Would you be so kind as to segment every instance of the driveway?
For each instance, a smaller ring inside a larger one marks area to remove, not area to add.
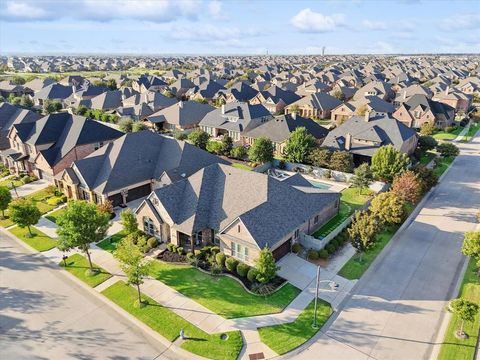
[[[0,351],[2,359],[157,359],[180,359],[179,354],[174,354],[163,345],[143,332],[90,293],[67,278],[56,269],[40,254],[33,254],[26,250],[7,235],[0,233]]]
[[[16,190],[11,190],[11,193],[14,198],[19,197],[23,197],[35,192],[43,189],[47,187],[53,183],[43,179],[40,179],[33,182],[17,187]]]
[[[330,321],[324,329],[325,333],[321,332],[304,347],[284,358],[313,359],[320,354],[327,359],[427,359],[431,357],[440,327],[445,315],[445,306],[448,300],[456,296],[455,289],[465,258],[460,251],[464,232],[476,228],[475,216],[480,202],[480,141],[477,136],[472,144],[458,144],[462,151],[445,177],[426,201],[420,212],[409,226],[388,244],[379,257],[360,280],[340,313]]]

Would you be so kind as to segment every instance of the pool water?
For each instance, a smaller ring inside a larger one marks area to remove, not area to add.
[[[313,186],[322,189],[329,189],[333,186],[329,184],[316,181],[308,180]]]

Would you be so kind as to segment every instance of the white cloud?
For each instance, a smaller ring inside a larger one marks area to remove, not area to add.
[[[462,30],[480,28],[480,14],[457,14],[445,19],[441,23],[441,27],[446,30]]]
[[[383,30],[387,29],[387,25],[385,22],[379,21],[364,20],[363,22],[362,20],[362,26],[367,29],[372,30]]]
[[[396,52],[394,47],[390,44],[384,41],[378,41],[373,44],[365,48],[366,52],[366,53],[377,54],[389,54],[394,53]]]
[[[222,11],[222,4],[220,1],[216,0],[213,0],[208,3],[208,10],[211,16],[218,19],[223,18],[224,18],[224,15]]]
[[[173,39],[182,40],[190,40],[200,42],[228,41],[233,43],[242,40],[247,37],[254,37],[260,34],[260,32],[254,29],[240,29],[236,27],[231,27],[217,26],[209,24],[204,24],[196,28],[195,31],[191,31],[191,28],[186,26],[171,26],[170,35]]]
[[[15,18],[39,19],[47,16],[47,11],[41,8],[29,3],[25,2],[19,2],[7,1],[5,8],[5,15]]]
[[[291,24],[298,29],[303,32],[326,32],[335,30],[337,27],[345,25],[345,16],[342,14],[324,15],[320,13],[314,12],[309,8],[307,8],[302,10],[297,14],[290,20]]]

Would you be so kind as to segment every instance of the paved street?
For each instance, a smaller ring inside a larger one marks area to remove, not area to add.
[[[113,359],[117,360],[130,359],[180,359],[179,355],[168,352],[164,353],[166,348],[156,340],[144,334],[134,325],[122,317],[104,303],[54,269],[42,255],[31,253],[6,236],[1,232],[0,237],[0,359]]]
[[[458,157],[453,166],[409,227],[387,247],[381,257],[359,282],[352,297],[347,301],[344,308],[325,331],[317,335],[308,348],[286,356],[286,358],[305,359],[319,358],[340,360],[373,359],[429,359],[432,355],[438,329],[445,314],[445,305],[447,300],[454,296],[455,285],[463,264],[464,259],[460,252],[464,232],[475,229],[475,217],[480,201],[480,140],[478,136],[472,144],[458,144],[462,149],[462,154]]]

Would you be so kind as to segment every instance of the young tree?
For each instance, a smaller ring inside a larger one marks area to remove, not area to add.
[[[371,184],[373,180],[373,176],[367,163],[363,163],[358,167],[354,170],[354,175],[351,179],[350,182],[354,187],[358,187],[359,189],[359,193],[361,193],[363,189],[368,189],[369,185]]]
[[[368,211],[357,211],[354,216],[353,221],[347,231],[351,241],[352,245],[356,248],[358,253],[360,253],[360,257],[359,261],[362,262],[363,253],[373,245],[375,240],[375,236],[377,231],[377,223],[375,217],[371,215]]]
[[[20,198],[10,203],[9,207],[8,207],[11,220],[20,227],[23,228],[27,227],[29,232],[29,236],[32,237],[34,236],[31,230],[30,226],[35,225],[39,220],[41,216],[41,213],[35,204],[31,200],[25,199]]]
[[[248,157],[250,161],[258,163],[265,163],[273,160],[273,156],[274,148],[273,144],[271,140],[265,137],[261,137],[256,139],[253,144],[248,151]]]
[[[256,279],[261,283],[267,283],[273,279],[276,275],[276,273],[279,269],[275,262],[272,252],[266,247],[261,250],[259,257],[256,262],[256,266],[257,274]]]
[[[403,218],[404,214],[404,203],[394,192],[390,191],[378,195],[373,199],[369,208],[373,216],[374,216],[382,223],[393,224],[397,224],[401,222]]]
[[[108,214],[98,211],[95,204],[82,201],[71,201],[66,207],[64,213],[59,216],[57,234],[59,235],[58,242],[58,247],[63,250],[68,250],[76,247],[86,254],[89,262],[90,270],[91,275],[94,271],[89,251],[90,243],[99,241],[105,238],[109,225],[110,218]]]
[[[407,167],[409,163],[409,160],[407,155],[397,150],[391,145],[387,145],[379,148],[374,154],[372,158],[371,167],[372,172],[375,177],[390,183],[396,175],[402,173]]]
[[[21,96],[20,105],[24,107],[31,108],[34,104],[30,97],[26,95],[23,95]]]
[[[206,148],[207,151],[211,153],[217,154],[221,154],[223,148],[222,143],[214,140],[210,141],[208,141]]]
[[[12,199],[12,197],[9,189],[5,186],[0,186],[0,209],[2,212],[2,218],[5,218],[5,216],[4,212],[8,207]]]
[[[149,274],[151,266],[151,261],[145,260],[142,251],[129,239],[125,237],[117,246],[113,256],[120,262],[120,266],[122,270],[126,275],[129,283],[134,285],[137,287],[138,297],[138,306],[141,308],[142,304],[140,286],[143,282],[143,279]]]
[[[327,150],[329,149],[325,149],[317,148],[319,149],[315,149],[309,154],[309,159],[312,164],[313,165],[319,167],[328,168],[330,165],[331,151]]]
[[[119,128],[122,132],[127,133],[132,132],[133,120],[127,117],[123,117],[125,118],[121,118],[119,122],[118,121]]]
[[[330,166],[330,169],[343,172],[350,173],[352,172],[354,167],[352,154],[347,151],[336,151],[331,154],[329,168]]]
[[[285,145],[284,154],[287,160],[292,162],[303,163],[307,160],[310,153],[316,146],[316,139],[307,131],[305,127],[298,127],[291,133]]]
[[[458,155],[459,154],[459,150],[457,146],[451,143],[442,143],[438,145],[437,144],[436,150],[440,153],[442,157],[454,157]]]
[[[474,258],[477,262],[476,261],[477,269],[480,275],[480,232],[466,232],[464,236],[464,241],[462,247],[462,252],[465,256],[469,256]]]
[[[429,136],[434,134],[436,130],[435,126],[433,123],[427,122],[422,125],[420,129],[420,134],[423,135],[427,135]]]
[[[458,298],[450,301],[449,306],[449,310],[459,317],[461,320],[461,327],[456,331],[456,335],[460,338],[468,338],[468,336],[464,330],[464,323],[465,321],[469,322],[473,322],[475,319],[475,317],[479,310],[479,306],[477,304],[462,298]]]
[[[247,149],[243,146],[235,146],[237,147],[233,147],[230,153],[230,156],[236,159],[243,159],[247,157],[248,155],[248,153]]]
[[[420,136],[418,140],[417,146],[422,152],[426,152],[426,151],[435,149],[438,144],[437,140],[431,136],[425,135],[424,136]]]
[[[120,215],[121,221],[122,226],[125,233],[130,234],[136,232],[138,229],[138,223],[135,215],[131,209],[127,208],[128,209],[123,210]]]
[[[135,121],[132,125],[132,132],[139,132],[147,129],[147,127],[143,122],[139,121]]]
[[[188,140],[194,145],[204,150],[205,150],[210,136],[209,134],[199,128],[195,128],[188,136]]]
[[[401,201],[407,202],[416,203],[419,199],[421,195],[421,185],[419,180],[416,174],[412,171],[407,171],[399,175],[394,178],[391,190],[398,196]]]
[[[416,175],[420,185],[420,189],[422,194],[426,193],[427,192],[434,186],[438,183],[438,176],[434,173],[432,169],[430,169],[425,166],[418,164],[412,168],[413,171]]]
[[[222,139],[221,145],[222,143],[222,148],[221,153],[225,156],[229,156],[231,151],[233,147],[233,139],[229,136],[226,134],[225,134]]]

